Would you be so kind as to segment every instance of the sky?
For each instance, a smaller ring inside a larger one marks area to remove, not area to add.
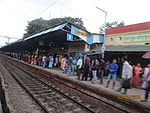
[[[149,14],[150,9],[149,4],[150,4],[150,0],[0,0],[0,35],[3,35],[18,38],[22,38],[22,37],[25,32],[26,27],[29,21],[36,19],[41,17],[47,20],[54,18],[66,17],[70,16],[71,17],[75,17],[82,18],[84,25],[87,29],[89,31],[93,33],[97,33],[99,32],[99,28],[105,21],[105,13],[97,9],[96,7],[98,7],[106,11],[107,12],[107,16],[106,20],[107,22],[120,21],[124,21],[126,25],[140,23],[150,21],[150,12]],[[0,38],[0,47],[4,45],[8,40],[7,38],[1,37]],[[9,42],[12,42],[16,40],[16,39],[11,38]]]

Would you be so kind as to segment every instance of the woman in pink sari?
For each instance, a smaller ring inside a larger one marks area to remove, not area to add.
[[[143,70],[141,67],[141,64],[139,63],[138,62],[137,66],[134,66],[133,71],[132,85],[134,87],[138,87],[140,84],[140,74],[142,74]]]

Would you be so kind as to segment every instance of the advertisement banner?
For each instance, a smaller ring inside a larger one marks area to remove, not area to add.
[[[74,26],[72,24],[71,29],[71,34],[78,36],[80,38],[86,42],[90,45],[94,43],[103,43],[104,41],[104,35],[102,34],[91,34]]]
[[[87,37],[88,39],[91,35],[91,34],[83,30],[76,27],[72,25],[71,28],[71,34],[78,36],[80,38],[86,42],[87,41]]]

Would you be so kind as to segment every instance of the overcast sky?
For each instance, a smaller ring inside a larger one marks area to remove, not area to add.
[[[13,37],[22,38],[23,34],[25,31],[27,24],[27,22],[32,20],[36,18],[42,17],[45,19],[49,19],[58,17],[67,17],[69,16],[74,17],[78,17],[83,19],[84,25],[90,32],[95,32],[96,34],[99,30],[99,27],[103,24],[105,19],[104,18],[105,16],[103,12],[97,9],[96,10],[96,6],[108,12],[107,18],[107,22],[118,21],[124,21],[126,25],[150,21],[150,0],[56,0],[4,0],[0,0],[0,35],[4,35]],[[0,37],[0,46],[5,45],[5,42],[7,42],[7,39]],[[50,5],[55,2],[55,4],[50,7]],[[14,42],[14,39],[9,40]]]

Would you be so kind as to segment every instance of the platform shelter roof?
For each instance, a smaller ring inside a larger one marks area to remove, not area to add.
[[[98,43],[102,43],[104,39],[103,35],[96,35],[89,32],[85,29],[72,23],[68,22],[65,22],[58,24],[52,27],[38,32],[34,34],[33,35],[15,42],[9,44],[0,48],[0,50],[7,50],[9,51],[22,49],[27,48],[36,48],[39,44],[46,43],[46,44],[53,43],[66,43],[68,41],[83,41],[89,44]]]

